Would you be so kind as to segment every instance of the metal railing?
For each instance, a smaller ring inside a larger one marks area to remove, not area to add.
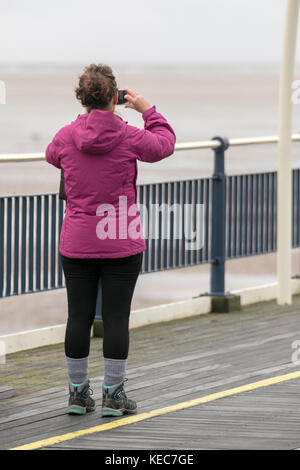
[[[147,208],[141,222],[155,230],[158,236],[146,238],[147,249],[144,255],[142,273],[147,273],[211,263],[211,283],[209,295],[225,296],[225,260],[275,252],[276,248],[277,172],[225,176],[224,166],[225,152],[229,146],[277,143],[278,137],[266,137],[228,140],[217,136],[212,141],[183,143],[176,144],[176,151],[180,150],[210,148],[214,150],[215,166],[212,177],[188,180],[138,185],[138,202]],[[36,195],[4,196],[0,197],[0,297],[36,292],[65,287],[58,247],[61,227],[65,209],[65,201],[59,198],[58,193]],[[196,205],[203,205],[204,241],[202,247],[197,249],[186,249],[186,238],[184,232],[178,238],[178,227],[188,216],[192,224],[197,225]],[[293,248],[300,247],[300,169],[294,169],[293,174]],[[29,155],[0,155],[0,162],[44,161],[44,154],[31,154]],[[177,203],[182,207],[182,212],[176,213],[167,209]],[[167,239],[161,236],[168,225],[169,235]],[[293,141],[300,141],[300,134],[292,135]],[[187,214],[185,210],[186,204],[192,212]]]
[[[278,143],[278,136],[263,136],[259,137],[235,138],[228,140],[229,146],[231,147],[262,144]],[[44,153],[32,153],[28,154],[0,154],[0,163],[28,162],[40,161],[44,161],[45,157]],[[179,143],[175,144],[175,151],[198,149],[215,149],[221,146],[220,140],[214,139],[207,141],[198,141]],[[293,134],[291,138],[293,142],[300,141],[300,134]]]

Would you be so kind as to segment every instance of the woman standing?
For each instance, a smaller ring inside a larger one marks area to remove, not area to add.
[[[137,160],[153,163],[173,154],[176,137],[173,130],[166,120],[146,99],[130,88],[126,89],[126,106],[143,114],[144,130],[129,125],[114,113],[118,98],[118,87],[110,66],[91,64],[80,77],[76,95],[85,109],[85,113],[59,131],[46,149],[46,161],[64,171],[64,180],[67,205],[60,236],[60,252],[66,284],[68,304],[68,317],[65,340],[65,350],[69,379],[69,414],[82,414],[95,409],[95,403],[91,396],[88,375],[88,360],[90,345],[90,333],[94,319],[100,277],[102,286],[103,351],[105,372],[103,385],[102,416],[119,416],[125,413],[136,413],[137,404],[128,398],[124,390],[129,343],[129,319],[132,296],[141,267],[143,254],[146,248],[136,203]]]

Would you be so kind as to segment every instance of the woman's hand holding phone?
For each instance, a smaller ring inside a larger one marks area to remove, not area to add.
[[[125,106],[125,108],[129,108],[134,109],[139,112],[142,113],[151,108],[152,106],[146,98],[136,92],[133,88],[127,88],[125,89],[127,93],[124,97],[128,102]]]

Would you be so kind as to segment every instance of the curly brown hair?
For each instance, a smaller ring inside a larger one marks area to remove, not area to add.
[[[108,65],[100,64],[98,65],[92,64],[84,69],[84,73],[79,78],[79,84],[75,91],[76,96],[83,106],[88,108],[89,111],[93,109],[106,109],[112,98],[118,90],[116,80],[111,69]]]

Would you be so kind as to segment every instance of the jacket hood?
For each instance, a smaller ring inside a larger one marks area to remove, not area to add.
[[[75,121],[71,125],[71,134],[76,147],[80,151],[92,154],[103,153],[108,153],[122,141],[126,132],[126,122],[112,112],[111,111],[99,110],[94,109],[90,113],[79,115]]]

